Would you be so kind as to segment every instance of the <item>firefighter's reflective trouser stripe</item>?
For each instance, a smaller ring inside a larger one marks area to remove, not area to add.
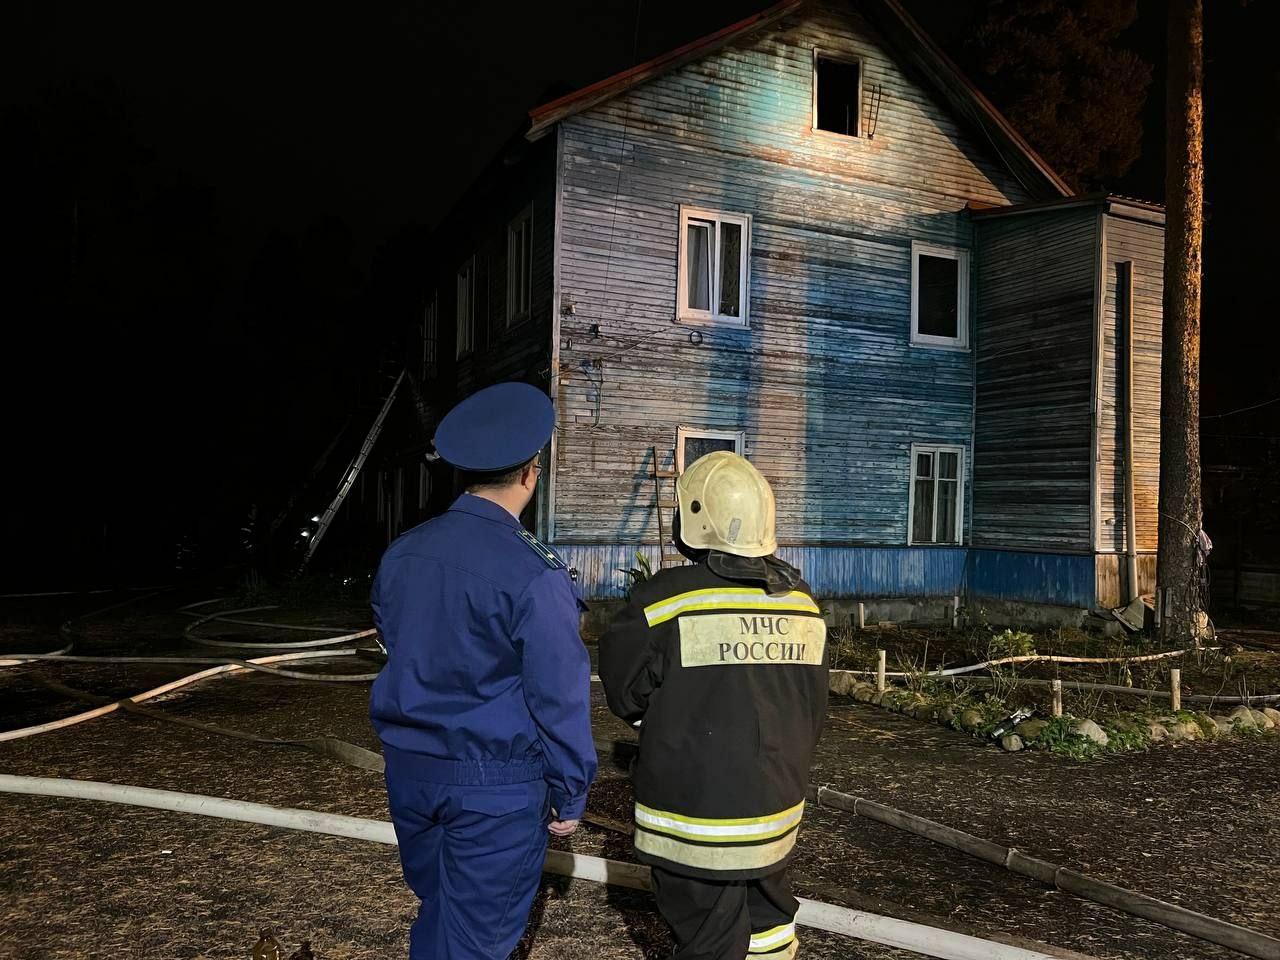
[[[687,613],[711,610],[736,611],[758,611],[781,612],[790,611],[819,614],[820,610],[814,600],[806,594],[794,591],[786,594],[769,595],[761,588],[717,587],[686,592],[647,606],[644,611],[648,625],[652,627]]]
[[[785,870],[752,880],[724,881],[705,880],[673,873],[655,866],[652,873],[654,895],[660,911],[671,927],[676,946],[673,960],[792,960],[798,949],[794,921],[799,904],[792,895]]]
[[[635,842],[638,850],[672,862],[702,869],[733,871],[765,867],[784,859],[795,845],[798,826],[803,816],[804,800],[794,806],[774,814],[751,818],[698,818],[655,809],[639,803],[635,804],[636,837]]]
[[[791,922],[764,931],[752,933],[750,940],[748,952],[749,957],[761,957],[767,960],[777,960],[777,958],[789,958],[794,956],[798,945],[795,930],[795,923]]]

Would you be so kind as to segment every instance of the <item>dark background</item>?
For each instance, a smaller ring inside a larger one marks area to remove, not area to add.
[[[764,8],[768,0],[681,2],[670,0],[576,0],[523,7],[473,2],[318,4],[24,2],[8,4],[0,126],[0,270],[4,324],[4,577],[0,589],[97,583],[172,571],[172,545],[184,531],[210,545],[230,545],[249,503],[277,504],[336,430],[375,363],[375,346],[418,318],[416,274],[424,236],[539,101],[630,66]],[[1280,217],[1272,176],[1280,140],[1280,59],[1273,54],[1280,3],[1225,0],[1206,4],[1207,163],[1203,413],[1213,415],[1280,397],[1271,234]],[[1110,190],[1147,199],[1163,200],[1164,3],[1140,0],[1138,20],[1120,40],[1155,68],[1144,117],[1143,155]],[[1251,462],[1265,456],[1280,429],[1280,403],[1204,422],[1207,459]],[[979,0],[906,0],[906,7],[956,57]]]

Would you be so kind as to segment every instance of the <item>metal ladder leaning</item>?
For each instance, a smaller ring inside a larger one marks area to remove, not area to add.
[[[405,371],[401,370],[397,376],[358,453],[347,469],[331,503],[322,515],[315,533],[310,539],[298,567],[298,575],[302,573],[358,476],[378,437],[399,389],[405,377]]]
[[[652,467],[650,475],[654,482],[654,508],[658,529],[659,557],[659,568],[665,568],[685,563],[685,557],[678,552],[674,544],[673,533],[674,514],[670,523],[665,518],[664,510],[677,510],[678,504],[674,489],[674,481],[680,474],[674,469],[661,469],[657,449],[654,445],[651,449],[651,459]],[[668,495],[664,496],[664,481],[671,481],[672,487]],[[674,450],[672,450],[672,461],[674,467]]]

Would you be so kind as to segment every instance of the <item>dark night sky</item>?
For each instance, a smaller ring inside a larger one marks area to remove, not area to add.
[[[22,55],[4,57],[2,175],[9,213],[3,226],[10,343],[5,360],[6,415],[17,493],[6,500],[7,532],[74,552],[102,519],[158,530],[195,512],[233,516],[255,495],[255,476],[293,469],[282,449],[306,460],[323,444],[340,410],[312,410],[313,432],[301,428],[312,393],[324,391],[324,357],[342,352],[343,337],[387,318],[368,281],[390,257],[388,241],[434,223],[552,84],[585,84],[764,8],[768,0],[640,0],[620,0],[568,0],[519,8],[487,3],[243,4],[24,2],[8,6]],[[1274,353],[1277,307],[1256,276],[1264,267],[1253,224],[1280,217],[1270,175],[1280,143],[1280,70],[1271,49],[1280,3],[1207,3],[1209,244],[1206,256],[1205,413],[1280,395]],[[78,210],[80,249],[103,261],[104,249],[120,259],[105,292],[85,279],[77,300],[59,299],[59,267],[71,249],[71,198],[50,188],[42,167],[59,130],[78,130],[78,113],[49,117],[50,91],[75,81],[92,86],[115,111],[94,142],[126,160],[84,165],[104,179],[84,189],[92,197]],[[1152,199],[1162,198],[1163,2],[1141,0],[1140,19],[1125,41],[1156,66],[1142,159],[1115,190]],[[945,46],[954,41],[980,0],[907,0],[907,6]],[[267,369],[297,341],[308,341],[282,380]],[[1277,417],[1233,423],[1231,430],[1280,433]],[[105,299],[116,305],[104,320],[95,307]]]

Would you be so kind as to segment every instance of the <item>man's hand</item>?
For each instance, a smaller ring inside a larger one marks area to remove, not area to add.
[[[548,829],[550,833],[558,837],[565,837],[571,835],[577,828],[580,821],[576,819],[571,820],[553,820],[548,825]]]

